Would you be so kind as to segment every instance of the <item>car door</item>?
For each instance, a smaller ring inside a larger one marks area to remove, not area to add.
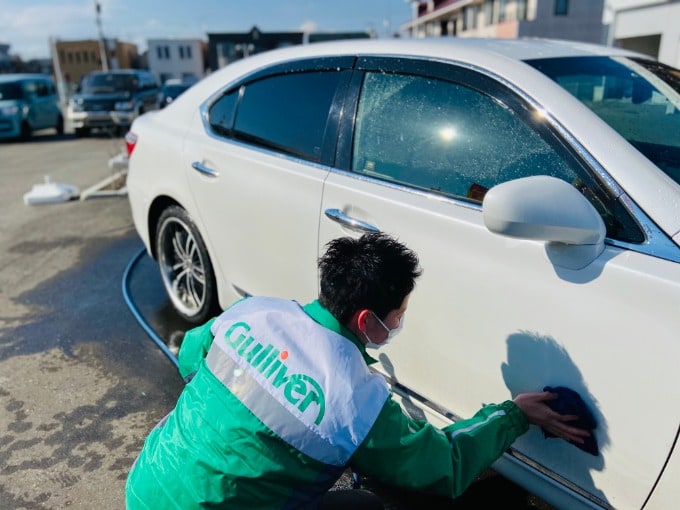
[[[39,95],[39,84],[36,80],[30,79],[31,80],[26,80],[22,83],[23,93],[25,104],[26,112],[24,116],[33,130],[41,129],[44,124],[44,115],[42,105],[42,99]]]
[[[191,130],[185,142],[185,164],[188,170],[188,183],[197,199],[200,218],[205,227],[207,242],[212,245],[213,261],[237,295],[269,295],[308,301],[316,298],[318,291],[317,279],[318,231],[322,186],[329,169],[328,164],[334,153],[338,113],[334,108],[338,97],[342,98],[349,79],[351,60],[331,60],[292,64],[267,70],[225,90],[206,104],[201,121],[206,124]]]
[[[55,127],[59,122],[59,116],[61,115],[60,102],[56,88],[51,80],[45,80],[44,82],[45,89],[44,106],[43,106],[45,114],[45,127]]]
[[[336,237],[376,229],[392,234],[418,252],[424,272],[410,300],[404,334],[379,352],[380,370],[391,378],[413,416],[437,421],[471,416],[480,406],[551,386],[567,386],[579,392],[595,415],[600,454],[594,457],[564,442],[546,438],[534,428],[515,443],[513,453],[497,465],[505,473],[536,490],[569,493],[573,503],[640,509],[662,470],[677,433],[677,376],[680,280],[680,264],[638,251],[647,239],[630,212],[610,196],[582,157],[529,105],[493,79],[472,70],[439,63],[362,58],[350,88],[350,97],[357,98],[356,121],[343,126],[336,169],[329,175],[324,188],[320,245]],[[547,255],[544,242],[509,240],[485,229],[480,203],[487,189],[500,182],[537,173],[551,175],[573,184],[597,206],[612,242],[596,260],[582,269],[561,268]]]
[[[33,82],[34,86],[34,93],[32,105],[34,112],[34,129],[40,129],[54,126],[56,123],[54,95],[49,82],[43,79],[38,79]]]

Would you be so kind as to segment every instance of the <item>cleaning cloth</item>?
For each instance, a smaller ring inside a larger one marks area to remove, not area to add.
[[[557,394],[559,398],[545,402],[551,409],[561,414],[577,415],[579,419],[569,423],[576,427],[590,431],[591,435],[584,439],[584,444],[569,443],[592,455],[599,456],[599,448],[593,432],[597,425],[595,418],[579,394],[575,391],[566,387],[553,387],[547,386],[542,390]],[[551,438],[556,436],[542,428],[543,433],[545,438]]]

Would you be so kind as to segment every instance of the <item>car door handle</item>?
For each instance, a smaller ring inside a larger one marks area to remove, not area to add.
[[[332,220],[340,224],[353,230],[368,232],[379,232],[380,230],[376,227],[370,224],[349,216],[348,216],[338,209],[327,209],[324,214]]]
[[[192,168],[201,173],[210,177],[217,177],[219,176],[219,172],[208,167],[197,161],[196,161],[191,164]]]

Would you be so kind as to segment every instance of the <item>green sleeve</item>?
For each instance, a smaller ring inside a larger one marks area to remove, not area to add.
[[[403,413],[399,405],[389,398],[372,429],[353,457],[350,466],[361,475],[375,478],[377,481],[411,490],[419,490],[456,498],[521,435],[528,430],[528,422],[522,411],[510,400],[498,405],[487,405],[469,419],[459,421],[441,430],[424,421],[413,420]]]
[[[215,319],[212,319],[203,325],[190,330],[186,332],[180,348],[178,360],[179,362],[179,370],[181,377],[186,378],[198,370],[200,362],[205,358],[213,340],[213,336],[211,332],[211,327]]]

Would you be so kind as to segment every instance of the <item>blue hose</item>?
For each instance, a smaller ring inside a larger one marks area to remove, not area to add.
[[[123,275],[122,284],[122,291],[124,299],[129,309],[139,324],[151,339],[170,360],[174,364],[177,369],[179,369],[178,359],[167,346],[163,340],[150,326],[146,320],[145,320],[132,300],[130,296],[129,281],[131,273],[134,267],[146,252],[145,248],[142,248],[131,260],[128,264]]]

